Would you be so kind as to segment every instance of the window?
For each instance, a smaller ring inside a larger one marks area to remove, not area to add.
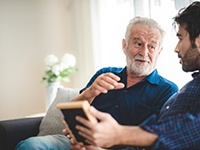
[[[126,63],[125,60],[125,56],[122,51],[121,46],[122,38],[124,38],[125,30],[129,20],[134,16],[133,1],[131,0],[108,0],[110,1],[102,0],[91,0],[91,7],[92,21],[93,44],[95,63],[95,69],[97,70],[103,67],[110,66],[124,67]]]
[[[190,4],[193,1],[185,0],[150,0],[149,8],[150,12],[149,17],[150,17],[158,22],[159,22],[166,32],[166,34],[164,42],[163,50],[160,56],[158,61],[157,66],[159,73],[168,79],[169,79],[175,82],[179,87],[180,88],[186,83],[190,80],[192,79],[191,74],[192,73],[185,73],[182,69],[181,64],[179,64],[178,54],[174,52],[174,49],[176,45],[178,40],[176,36],[176,34],[172,26],[173,20],[172,18],[177,14],[180,9]]]

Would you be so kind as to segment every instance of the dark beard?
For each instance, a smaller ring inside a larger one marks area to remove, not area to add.
[[[186,72],[190,72],[195,71],[200,69],[200,53],[197,48],[195,45],[195,47],[191,45],[186,52],[184,57],[182,59],[182,69]]]

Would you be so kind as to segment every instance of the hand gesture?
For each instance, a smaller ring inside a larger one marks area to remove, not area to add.
[[[119,77],[112,73],[105,73],[100,75],[95,79],[95,80],[90,87],[85,90],[87,91],[84,91],[85,97],[87,97],[87,99],[91,99],[97,96],[101,93],[107,93],[109,90],[120,89],[124,87],[124,84],[119,82],[120,80],[120,78]]]

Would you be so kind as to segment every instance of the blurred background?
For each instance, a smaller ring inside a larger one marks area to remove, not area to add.
[[[39,113],[45,112],[46,99],[45,90],[47,83],[40,83],[45,70],[44,58],[49,54],[53,54],[60,57],[67,53],[73,54],[76,58],[76,67],[79,71],[70,76],[70,83],[62,83],[63,87],[76,88],[80,88],[84,87],[93,74],[100,68],[112,66],[121,67],[125,67],[125,57],[121,48],[121,41],[124,35],[129,20],[136,16],[140,16],[151,17],[160,23],[167,33],[164,44],[164,49],[158,61],[157,67],[160,74],[176,83],[180,88],[191,79],[191,73],[184,73],[181,68],[177,55],[174,51],[177,40],[172,24],[173,22],[172,18],[176,15],[179,9],[188,5],[194,1],[192,0],[104,0],[0,0],[0,84],[0,120],[19,118]]]

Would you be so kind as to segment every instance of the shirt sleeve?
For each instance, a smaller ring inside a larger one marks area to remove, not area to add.
[[[154,120],[157,118],[154,116],[150,117],[150,118],[140,125],[141,128],[147,131],[158,135],[159,136],[157,140],[152,147],[152,149],[172,150],[183,149],[196,149],[200,147],[200,114],[196,116],[195,116],[188,113],[186,114],[179,114],[175,116],[168,117],[164,119],[158,121]]]

